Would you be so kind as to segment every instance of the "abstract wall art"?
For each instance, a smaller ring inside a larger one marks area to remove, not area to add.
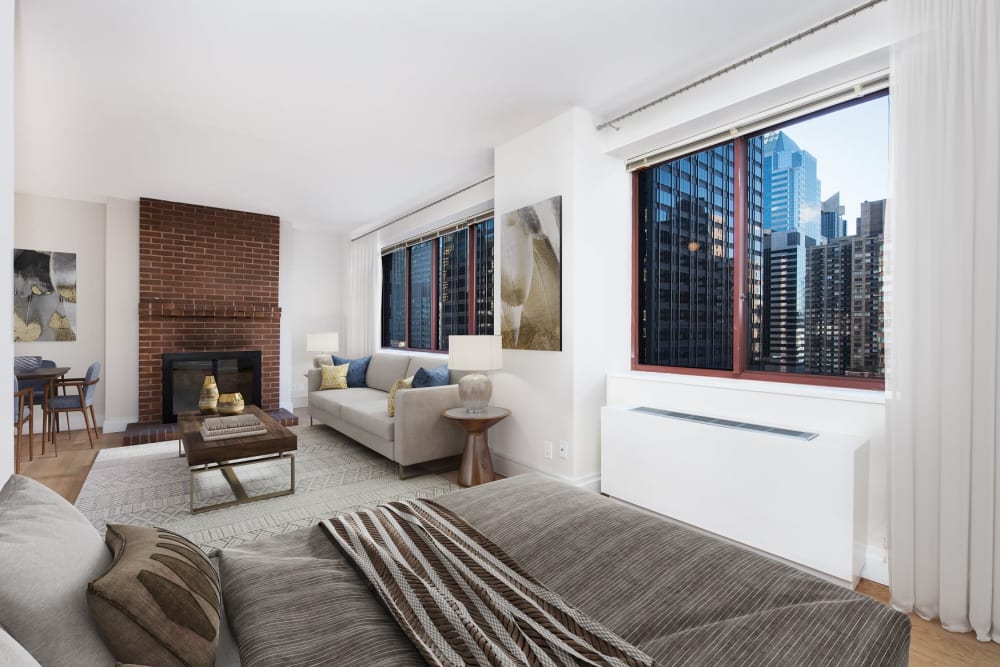
[[[14,277],[13,332],[14,342],[45,341],[75,341],[77,336],[77,274],[76,253],[15,249],[13,263]]]
[[[503,214],[501,222],[501,297],[502,307],[501,330],[503,347],[509,349],[544,350],[561,351],[561,195]]]

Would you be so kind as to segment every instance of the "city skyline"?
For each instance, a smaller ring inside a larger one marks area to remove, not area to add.
[[[816,159],[817,176],[821,184],[821,201],[839,192],[841,205],[845,207],[848,235],[856,233],[855,227],[862,202],[887,199],[888,179],[889,97],[885,96],[869,101],[782,127],[781,131]]]

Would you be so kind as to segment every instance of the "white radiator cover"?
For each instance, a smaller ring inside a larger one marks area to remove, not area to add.
[[[808,441],[751,430],[735,429],[645,413],[619,407],[606,407],[602,409],[601,492],[772,554],[830,576],[850,586],[856,585],[864,562],[867,534],[868,442],[860,437],[826,433]]]

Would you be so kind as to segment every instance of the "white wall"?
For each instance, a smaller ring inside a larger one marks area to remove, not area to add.
[[[0,257],[12,257],[14,242],[14,32],[15,0],[1,0],[0,5],[0,62]],[[14,442],[11,427],[0,428],[0,480],[5,481],[14,470]],[[0,381],[11,390],[0,393],[0,414],[13,417],[13,367],[3,364]],[[13,313],[13,280],[11,271],[0,271],[0,312]],[[13,359],[12,329],[7,335],[0,337],[0,358]]]
[[[564,250],[572,246],[575,208],[574,191],[574,121],[572,113],[565,113],[495,148],[495,282],[499,304],[499,277],[502,270],[502,217],[504,213],[562,195],[562,322],[562,351],[503,350],[504,369],[493,374],[493,404],[511,409],[512,415],[492,428],[489,435],[496,471],[508,475],[532,469],[569,479],[574,478],[572,459],[544,458],[544,441],[573,440],[573,349],[575,328],[572,324],[574,287],[572,282],[573,254]]]
[[[340,331],[343,340],[343,311],[341,282],[346,280],[345,272],[341,268],[346,264],[348,241],[346,237],[320,231],[297,229],[282,220],[281,234],[279,298],[282,310],[282,346],[281,405],[287,409],[305,406],[307,402],[305,373],[312,365],[313,353],[306,350],[306,334],[327,331]]]
[[[585,110],[575,108],[495,149],[495,202],[498,222],[504,213],[558,195],[562,195],[562,352],[504,350],[504,370],[494,375],[494,404],[510,408],[513,415],[493,428],[490,436],[498,471],[510,474],[532,469],[596,489],[600,465],[600,407],[604,404],[606,373],[627,369],[629,301],[627,289],[630,267],[630,181],[621,161],[602,154],[593,118]],[[569,459],[543,457],[545,440],[569,442]],[[502,225],[497,225],[497,245],[502,244]],[[503,271],[498,252],[496,270]]]
[[[123,432],[128,424],[138,421],[139,255],[139,201],[108,198],[106,215],[106,297],[105,384],[105,409],[104,432]]]
[[[379,247],[385,247],[423,233],[434,230],[493,208],[494,180],[487,181],[385,227],[377,231]],[[355,230],[349,238],[357,238],[368,230],[371,226]]]
[[[619,123],[618,130],[607,128],[601,131],[601,143],[604,151],[622,158],[630,158],[678,141],[684,141],[709,130],[732,127],[736,122],[754,112],[762,111],[870,73],[888,69],[891,36],[889,3],[884,3],[827,28],[725,75],[687,91]]]
[[[16,355],[39,355],[60,365],[72,367],[67,377],[82,377],[92,362],[99,361],[105,366],[106,275],[105,271],[106,205],[100,204],[17,193],[15,197],[14,216],[14,244],[16,248],[76,253],[77,267],[77,340],[67,342],[21,342],[13,344]],[[106,378],[102,367],[101,381],[97,387],[94,407],[99,425],[103,423],[105,412],[105,394]],[[84,428],[82,413],[70,413],[71,429]]]
[[[571,450],[573,477],[578,482],[597,477],[600,469],[600,408],[605,404],[606,374],[628,370],[631,309],[631,179],[621,160],[602,154],[594,119],[587,113],[578,109],[572,112],[575,129],[574,180],[575,214],[568,247],[573,287],[572,325],[574,330],[573,358],[574,434]]]

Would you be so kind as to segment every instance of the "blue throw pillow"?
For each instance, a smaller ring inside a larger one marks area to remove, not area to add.
[[[414,376],[413,383],[413,387],[416,388],[442,386],[449,384],[449,370],[446,364],[430,370],[421,367]]]
[[[366,380],[367,368],[371,360],[371,356],[351,360],[332,355],[333,360],[335,365],[350,364],[347,376],[347,384],[349,388],[360,387],[367,387]]]

